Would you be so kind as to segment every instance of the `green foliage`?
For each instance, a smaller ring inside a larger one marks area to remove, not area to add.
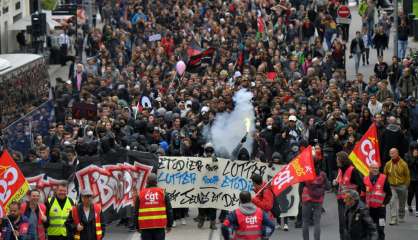
[[[57,0],[42,0],[42,9],[48,10],[52,10],[51,11],[55,9],[57,2]]]

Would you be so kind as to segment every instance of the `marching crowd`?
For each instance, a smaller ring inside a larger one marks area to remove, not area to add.
[[[170,156],[207,156],[225,154],[216,152],[204,133],[219,113],[230,112],[234,109],[233,94],[240,89],[251,91],[254,96],[252,101],[256,117],[252,153],[242,147],[238,152],[238,159],[262,161],[271,164],[286,164],[308,145],[315,146],[316,180],[300,185],[302,202],[295,225],[303,228],[303,240],[309,239],[309,225],[315,224],[315,240],[320,239],[320,219],[325,191],[334,189],[337,193],[341,240],[362,239],[384,239],[385,205],[390,204],[390,225],[404,222],[406,203],[411,213],[413,196],[418,206],[418,120],[416,59],[406,54],[407,38],[402,40],[402,52],[389,63],[384,62],[383,58],[369,59],[370,48],[376,48],[379,56],[383,55],[392,22],[384,12],[375,23],[374,16],[379,3],[371,0],[362,3],[366,10],[362,13],[363,25],[349,46],[342,26],[336,23],[339,1],[306,0],[174,1],[161,0],[151,1],[122,0],[118,1],[97,1],[103,27],[79,28],[76,35],[86,41],[76,40],[77,57],[70,67],[69,79],[59,79],[61,83],[54,91],[56,102],[55,121],[49,124],[47,134],[36,132],[32,135],[34,144],[24,159],[18,154],[13,154],[16,161],[37,162],[41,167],[50,162],[62,162],[71,167],[78,165],[79,157],[105,151],[109,145]],[[12,239],[13,231],[19,235],[22,223],[29,222],[28,228],[32,239],[66,239],[68,229],[74,230],[74,240],[99,239],[104,235],[104,226],[99,207],[91,203],[91,193],[87,190],[81,192],[82,202],[75,208],[61,186],[44,207],[39,201],[39,192],[32,190],[27,204],[12,203],[9,212],[9,224],[3,220],[3,239]],[[252,180],[256,188],[266,190],[251,199],[249,192],[241,192],[239,209],[230,214],[222,211],[220,217],[223,236],[228,239],[233,228],[236,235],[234,239],[254,239],[258,236],[270,237],[275,228],[271,220],[273,215],[279,223],[283,220],[282,229],[288,230],[288,218],[280,219],[280,210],[275,209],[274,196],[259,176],[253,176]],[[144,232],[143,239],[164,239],[164,228],[171,229],[178,221],[186,225],[187,209],[171,209],[169,202],[157,186],[153,176],[148,179],[151,195],[141,191],[138,197],[138,221],[128,221],[133,229],[136,225]],[[373,123],[377,124],[382,166],[371,166],[371,176],[365,178],[351,165],[348,156],[357,141]],[[79,102],[97,106],[97,114],[86,119],[76,119],[71,108]],[[206,219],[210,219],[210,227],[216,229],[216,209],[199,209],[198,226],[202,227]],[[347,54],[355,57],[356,76],[353,80],[346,75]],[[374,74],[367,79],[358,70],[362,59],[364,64],[375,63]],[[209,48],[213,48],[215,53],[202,57],[197,64],[187,61]],[[408,32],[408,18],[400,11],[399,18],[400,26]],[[179,60],[188,63],[185,73],[175,68]],[[146,207],[147,200],[158,206],[152,208]],[[249,226],[260,224],[260,218],[265,228]],[[160,209],[153,215],[155,208]]]

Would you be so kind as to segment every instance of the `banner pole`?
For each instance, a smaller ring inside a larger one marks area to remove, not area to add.
[[[258,192],[256,192],[255,196],[256,196],[260,193],[268,186],[269,186],[272,181],[274,177],[270,179]]]
[[[18,240],[18,238],[15,233],[15,230],[11,221],[7,215],[6,218],[8,220],[12,230],[13,235],[15,238],[15,240]]]

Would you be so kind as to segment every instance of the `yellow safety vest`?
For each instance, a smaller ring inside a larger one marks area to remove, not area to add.
[[[55,197],[54,200],[52,203],[50,198],[48,200],[51,206],[49,212],[48,211],[50,221],[49,226],[47,230],[47,235],[50,236],[67,236],[67,232],[66,228],[65,223],[69,215],[72,208],[71,200],[67,197],[63,210]]]

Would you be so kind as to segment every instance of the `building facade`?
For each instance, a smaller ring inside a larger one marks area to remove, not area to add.
[[[33,0],[0,0],[0,54],[12,53],[18,50],[19,48],[18,44],[16,40],[16,35],[19,31],[11,30],[10,31],[10,27],[15,23],[21,19],[25,17],[30,16],[31,10],[31,3],[33,3]]]

